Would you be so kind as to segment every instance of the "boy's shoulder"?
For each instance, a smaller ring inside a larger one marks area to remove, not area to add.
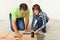
[[[42,11],[41,14],[42,16],[46,16],[47,14],[46,13]]]

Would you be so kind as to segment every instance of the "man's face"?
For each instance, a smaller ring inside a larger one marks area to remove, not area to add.
[[[33,14],[34,13],[36,15],[40,14],[39,13],[39,11],[38,10],[34,10]]]
[[[21,13],[24,14],[26,14],[26,11],[22,9],[21,8]]]

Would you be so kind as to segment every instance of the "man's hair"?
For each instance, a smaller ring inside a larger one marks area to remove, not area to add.
[[[34,4],[36,5],[33,5],[32,9],[34,12],[35,9],[39,11],[39,13],[42,11],[39,5],[38,4]]]
[[[28,8],[27,4],[23,3],[21,5],[20,3],[19,9],[21,10],[22,9],[26,11]]]

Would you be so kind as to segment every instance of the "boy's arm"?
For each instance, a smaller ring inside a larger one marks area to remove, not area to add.
[[[47,25],[44,24],[46,24],[44,19],[43,21],[43,25],[38,29],[41,30]]]
[[[43,29],[46,25],[46,17],[44,16],[42,16],[42,25],[39,29],[39,30]]]
[[[46,17],[48,21],[49,19],[49,18],[45,12],[43,12],[43,16],[42,19],[43,23],[41,27],[40,29],[39,27],[39,30],[43,29],[46,25]]]

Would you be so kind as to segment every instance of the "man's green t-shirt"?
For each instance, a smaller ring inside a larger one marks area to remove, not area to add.
[[[26,10],[26,14],[23,15],[19,9],[19,7],[16,7],[11,10],[12,18],[12,19],[16,20],[16,18],[20,18],[25,17],[29,18],[29,14],[30,10],[28,9]]]

